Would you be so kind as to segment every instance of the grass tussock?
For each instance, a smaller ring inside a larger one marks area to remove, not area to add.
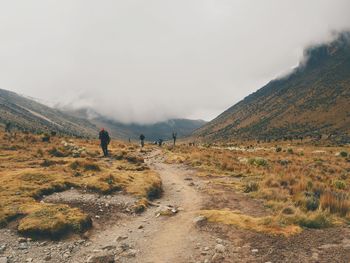
[[[288,221],[287,225],[294,224],[301,227],[319,228],[331,226],[333,221],[347,223],[350,219],[350,163],[346,156],[349,149],[342,147],[321,147],[309,145],[289,144],[276,146],[270,143],[255,145],[208,145],[204,147],[180,146],[166,151],[167,163],[185,163],[197,169],[198,175],[207,177],[214,182],[220,181],[222,176],[233,180],[223,180],[225,189],[239,190],[248,194],[253,198],[260,199],[270,210],[273,218],[279,217],[278,222],[283,223],[282,217],[293,221],[292,223]],[[271,226],[276,222],[271,220]],[[230,218],[237,218],[236,214]]]
[[[0,176],[2,183],[0,187],[0,226],[4,227],[12,220],[18,219],[18,231],[26,235],[56,237],[69,232],[81,232],[91,226],[91,220],[88,215],[78,209],[66,205],[39,203],[41,196],[68,189],[72,187],[94,191],[104,194],[119,191],[134,195],[141,199],[145,198],[151,199],[160,196],[162,184],[158,174],[150,170],[144,163],[143,158],[138,155],[137,148],[128,147],[122,143],[113,141],[110,148],[112,155],[110,160],[101,157],[98,141],[61,138],[57,136],[51,137],[49,142],[44,142],[33,135],[28,139],[25,135],[17,134],[18,139],[17,143],[1,139],[5,137],[0,136],[0,161],[1,165]],[[112,154],[121,148],[126,153],[116,158]]]

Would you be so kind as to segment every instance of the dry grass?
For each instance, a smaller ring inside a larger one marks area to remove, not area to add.
[[[53,137],[49,143],[43,142],[33,135],[27,135],[17,134],[17,138],[10,138],[0,133],[0,178],[2,182],[0,189],[0,225],[4,226],[12,220],[19,218],[19,224],[18,229],[21,233],[29,235],[46,235],[52,237],[57,236],[61,233],[72,232],[80,232],[91,226],[91,220],[88,216],[78,209],[58,204],[47,204],[38,202],[42,196],[73,187],[94,191],[104,194],[119,191],[142,198],[155,198],[161,194],[161,181],[159,176],[145,165],[142,158],[134,147],[118,142],[113,142],[111,146],[111,159],[101,158],[98,141]]]
[[[250,219],[246,222],[254,222],[242,228],[251,228],[259,231],[255,224],[262,225],[266,232],[276,233],[274,228],[268,228],[278,222],[284,222],[288,225],[294,224],[304,227],[320,228],[329,226],[334,222],[350,223],[350,199],[349,195],[350,185],[350,159],[338,153],[343,152],[349,152],[349,148],[343,147],[318,147],[310,145],[290,144],[286,145],[258,144],[260,145],[232,146],[190,147],[182,145],[174,149],[167,150],[167,162],[176,163],[181,162],[197,168],[199,176],[205,176],[219,182],[218,178],[230,177],[235,179],[225,183],[226,190],[229,183],[233,192],[239,190],[255,198],[262,199],[267,207],[271,208],[271,218],[279,218],[271,221],[269,226],[264,223],[266,218],[262,219]],[[220,215],[218,221],[223,222],[226,215],[233,222],[240,217],[248,216],[241,214],[233,216],[226,211],[221,214],[217,210],[215,214]],[[292,216],[282,215],[286,206],[291,207],[290,211],[298,211]]]

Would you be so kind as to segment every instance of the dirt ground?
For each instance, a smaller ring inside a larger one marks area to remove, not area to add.
[[[83,235],[72,235],[61,240],[31,240],[18,236],[13,225],[0,230],[0,262],[70,262],[74,263],[93,262],[110,262],[105,260],[110,256],[115,258],[115,262],[156,262],[165,263],[200,262],[204,263],[215,262],[350,262],[350,228],[344,227],[319,230],[305,230],[300,234],[289,237],[275,236],[238,229],[232,226],[208,223],[197,215],[200,209],[223,209],[240,210],[249,215],[260,216],[270,213],[262,203],[245,195],[211,182],[211,178],[195,176],[196,171],[182,164],[166,164],[159,149],[146,155],[146,163],[161,176],[164,191],[161,198],[153,201],[145,213],[137,214],[131,212],[131,208],[136,200],[132,197],[120,194],[114,194],[106,196],[80,191],[74,189],[44,197],[42,202],[51,202],[64,203],[80,208],[93,218],[93,228]],[[221,194],[211,195],[212,189]]]

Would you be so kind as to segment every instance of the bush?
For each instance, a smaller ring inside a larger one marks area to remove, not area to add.
[[[261,166],[267,166],[268,164],[267,160],[266,160],[262,158],[250,158],[249,160],[248,158],[248,163],[252,165]]]
[[[346,188],[346,182],[342,180],[337,180],[333,182],[333,184],[337,189],[342,190]]]
[[[256,192],[259,188],[259,184],[256,182],[251,182],[247,183],[244,187],[244,191],[245,193]]]
[[[341,151],[339,154],[340,156],[346,158],[348,155],[349,154],[345,151]]]
[[[308,211],[314,211],[318,208],[320,203],[318,198],[315,196],[313,195],[306,198],[305,206]]]
[[[67,155],[66,153],[60,150],[55,147],[54,147],[48,151],[50,155],[57,157],[66,157]]]
[[[332,225],[331,221],[325,214],[321,213],[318,213],[314,215],[304,216],[298,219],[297,218],[297,222],[300,226],[308,228],[318,229],[330,227]]]
[[[292,154],[294,153],[293,149],[289,148],[287,149],[287,153]]]
[[[276,147],[275,151],[277,152],[281,152],[282,150],[282,148],[280,147]]]

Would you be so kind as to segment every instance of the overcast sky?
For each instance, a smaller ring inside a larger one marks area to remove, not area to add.
[[[330,40],[335,31],[350,30],[350,0],[344,0],[229,0],[90,0],[21,0],[0,0],[0,88],[7,89],[51,103],[74,107],[91,107],[108,116],[126,122],[151,122],[172,118],[200,118],[209,120],[262,86],[271,79],[286,73],[302,59],[303,49],[308,45]]]

